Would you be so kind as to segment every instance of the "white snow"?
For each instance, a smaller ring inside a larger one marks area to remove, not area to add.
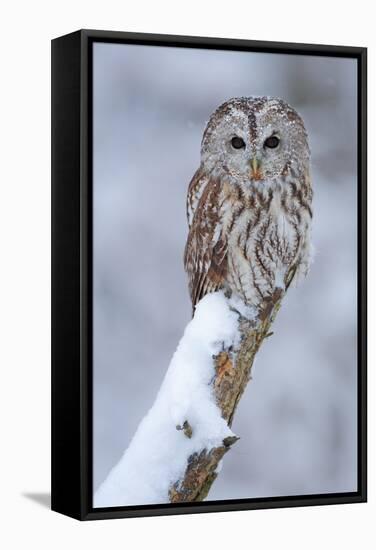
[[[168,492],[172,484],[181,478],[185,470],[188,458],[195,452],[221,445],[224,438],[233,435],[215,402],[211,384],[214,374],[213,356],[238,340],[238,314],[232,310],[222,292],[217,292],[205,296],[197,306],[194,317],[188,325],[173,357],[155,402],[140,424],[128,448],[118,463],[111,471],[94,496],[94,507],[104,507],[164,503],[169,502]],[[187,420],[192,429],[192,437],[188,438],[177,426],[182,426]]]
[[[249,321],[256,321],[258,314],[258,309],[254,306],[245,303],[237,294],[233,293],[231,297],[228,299],[228,303],[231,308],[238,312],[241,316]],[[237,343],[235,340],[235,345]]]

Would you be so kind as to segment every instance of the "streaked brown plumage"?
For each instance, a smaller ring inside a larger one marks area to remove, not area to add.
[[[300,275],[307,273],[310,262],[310,227],[312,215],[312,193],[309,170],[310,155],[303,119],[282,99],[258,98],[235,98],[223,104],[213,113],[204,132],[201,150],[201,164],[188,187],[187,212],[189,231],[184,258],[185,268],[188,274],[191,299],[194,307],[207,293],[223,288],[230,294],[234,293],[246,304],[258,308],[279,288],[284,288]]]

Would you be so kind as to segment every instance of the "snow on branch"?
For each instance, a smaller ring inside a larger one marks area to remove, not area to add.
[[[94,495],[94,507],[102,507],[197,501],[205,498],[220,468],[220,461],[238,438],[230,429],[236,407],[249,379],[254,358],[264,338],[268,336],[270,327],[282,299],[282,290],[277,289],[258,315],[242,304],[226,298],[221,291],[205,296],[197,306],[194,317],[188,325],[173,357],[154,404],[140,424],[127,450]]]

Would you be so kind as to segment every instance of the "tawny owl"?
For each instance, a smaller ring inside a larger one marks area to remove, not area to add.
[[[294,109],[281,99],[264,97],[243,97],[231,99],[220,106],[211,116],[203,135],[201,147],[201,163],[189,185],[187,200],[187,212],[189,231],[184,258],[193,308],[208,293],[222,289],[229,295],[234,294],[246,304],[260,310],[278,289],[285,290],[292,280],[307,273],[310,263],[310,230],[312,215],[312,192],[310,176],[310,152],[303,120]]]

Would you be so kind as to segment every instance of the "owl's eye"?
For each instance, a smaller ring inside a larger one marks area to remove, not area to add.
[[[244,148],[245,147],[245,143],[243,139],[237,136],[236,136],[232,138],[231,143],[233,147],[233,148],[238,149]]]
[[[264,147],[273,149],[279,146],[280,140],[277,136],[273,135],[274,136],[271,136],[264,141]]]

